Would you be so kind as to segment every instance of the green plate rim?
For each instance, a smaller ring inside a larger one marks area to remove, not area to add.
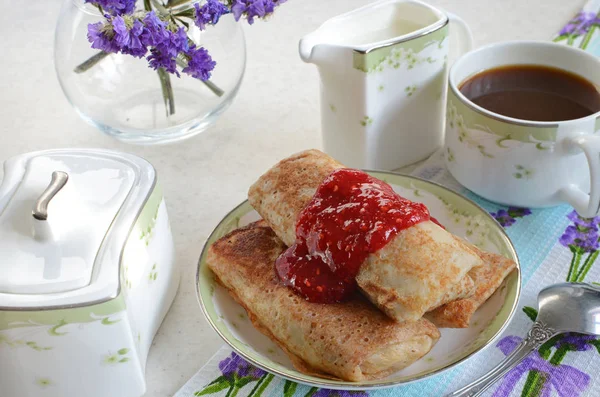
[[[243,201],[227,213],[215,227],[206,240],[198,262],[196,278],[196,295],[202,311],[208,322],[217,333],[235,352],[254,365],[268,372],[286,379],[302,384],[321,388],[343,390],[373,390],[405,385],[439,375],[444,372],[456,367],[494,343],[506,329],[514,317],[520,300],[522,279],[520,262],[515,247],[504,229],[488,212],[472,200],[449,188],[438,183],[410,175],[390,171],[372,170],[363,170],[367,172],[404,178],[433,186],[442,190],[471,205],[480,211],[487,220],[494,224],[509,249],[509,253],[516,263],[516,269],[505,278],[505,285],[509,280],[514,293],[509,297],[507,292],[507,299],[514,299],[504,322],[498,329],[484,344],[457,360],[446,366],[424,374],[418,374],[413,378],[402,380],[354,382],[330,380],[303,374],[295,369],[284,372],[263,363],[255,359],[238,347],[225,336],[217,324],[218,319],[213,319],[207,310],[200,288],[200,282],[203,264],[208,251],[209,243],[223,224],[228,221],[231,215],[248,203],[248,199]],[[506,310],[506,304],[500,310]]]

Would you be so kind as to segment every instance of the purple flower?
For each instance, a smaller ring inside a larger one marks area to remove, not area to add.
[[[147,52],[147,46],[142,44],[141,37],[145,26],[139,20],[128,17],[117,16],[113,18],[112,23],[115,34],[114,40],[119,47],[122,53],[131,55],[140,58],[144,56]]]
[[[181,52],[185,52],[190,49],[187,35],[183,27],[180,27],[177,32],[166,30],[166,37],[162,38],[160,42],[156,41],[154,43],[155,47],[150,50],[151,55],[148,58],[150,68],[156,69],[163,68],[170,73],[177,75],[179,77],[180,75],[176,68],[176,58]]]
[[[188,66],[183,69],[183,72],[195,78],[205,81],[211,78],[211,71],[215,68],[216,64],[212,59],[210,55],[206,49],[202,47],[194,47],[186,54],[188,57]]]
[[[112,15],[117,15],[130,14],[134,11],[135,7],[136,0],[85,0],[86,3],[88,3],[99,6],[106,12]]]
[[[255,367],[246,361],[236,353],[232,352],[230,356],[226,358],[219,363],[219,367],[224,377],[228,378],[230,381],[234,381],[240,378],[248,377],[254,380],[257,380],[267,373],[263,370]]]
[[[600,222],[600,217],[590,218],[583,218],[578,215],[576,211],[573,211],[566,216],[574,223],[567,227],[564,233],[559,240],[562,245],[581,252],[590,252],[598,250],[600,247],[599,241],[600,237],[598,229],[598,225]]]
[[[320,389],[311,397],[367,397],[370,395],[366,392],[362,391],[354,391],[338,390]]]
[[[574,225],[569,225],[559,240],[562,245],[571,248],[577,249],[583,252],[591,252],[597,250],[599,247],[599,239],[598,230],[595,228],[585,228]]]
[[[494,213],[489,213],[504,227],[508,227],[515,223],[516,221],[509,213],[507,210],[501,209]]]
[[[577,36],[585,34],[589,31],[590,27],[596,24],[600,23],[595,13],[591,12],[581,12],[575,16],[568,24],[563,27],[559,33],[560,36],[569,35],[575,35]]]
[[[254,18],[262,18],[272,13],[276,7],[285,2],[287,0],[234,0],[231,10],[237,22],[245,14],[249,24],[254,24]]]
[[[588,218],[584,218],[580,217],[578,213],[575,210],[573,211],[567,215],[567,218],[573,222],[576,226],[579,226],[587,228],[596,228],[600,223],[600,217]]]
[[[164,43],[170,39],[171,32],[167,30],[167,23],[159,18],[154,11],[149,11],[146,15],[143,20],[145,28],[141,36],[142,43],[147,46],[156,46]]]
[[[92,48],[102,50],[109,53],[119,52],[119,47],[114,38],[115,34],[112,25],[99,22],[97,23],[88,25],[88,32],[87,36]]]
[[[493,397],[501,397],[510,395],[515,388],[520,379],[528,373],[533,370],[537,371],[543,374],[544,378],[540,392],[540,397],[550,397],[553,388],[560,397],[579,397],[588,386],[590,382],[590,376],[576,368],[571,366],[562,364],[556,365],[551,364],[542,358],[536,350],[523,360],[513,369],[505,375],[500,385],[493,394]],[[515,336],[508,336],[499,341],[497,347],[506,355],[510,355],[523,339]]]
[[[187,52],[190,48],[189,40],[184,27],[180,27],[178,30],[170,35],[170,39],[172,51],[176,51],[177,53],[182,52]]]
[[[518,218],[526,216],[531,214],[532,213],[530,209],[526,208],[508,207],[510,208],[506,211],[514,218]]]
[[[157,47],[150,49],[150,55],[148,56],[149,66],[155,70],[162,68],[169,72],[178,76],[179,77],[180,75],[176,68],[176,62],[175,58],[171,56],[166,47],[162,48]]]
[[[204,30],[207,24],[217,24],[221,16],[230,13],[229,9],[223,4],[217,0],[208,0],[206,4],[201,7],[198,3],[194,4],[195,10],[195,22],[198,27],[202,30]]]
[[[596,341],[596,337],[592,335],[585,335],[572,333],[568,333],[558,341],[555,346],[557,348],[565,347],[572,351],[586,351],[594,348],[594,345],[590,342]]]

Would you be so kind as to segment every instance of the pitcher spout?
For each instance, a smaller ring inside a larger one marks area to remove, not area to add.
[[[318,43],[314,34],[314,33],[306,36],[300,40],[299,45],[299,53],[302,60],[307,63],[317,63],[313,59],[313,54],[315,47]]]
[[[328,42],[315,33],[311,33],[299,41],[299,53],[301,58],[304,62],[314,64],[320,68],[322,67],[334,65],[343,65],[343,60],[347,55],[352,53],[352,50],[347,47]]]

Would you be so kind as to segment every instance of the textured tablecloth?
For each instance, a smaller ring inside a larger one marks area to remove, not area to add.
[[[453,391],[476,379],[499,362],[516,347],[531,325],[536,313],[538,291],[545,286],[559,282],[570,281],[600,282],[600,265],[596,265],[600,238],[599,231],[600,218],[582,219],[567,205],[546,209],[508,208],[486,201],[459,185],[445,169],[442,152],[438,152],[414,171],[413,175],[440,183],[463,194],[476,202],[492,214],[507,231],[517,250],[522,268],[523,288],[518,311],[510,325],[495,345],[490,347],[453,369],[433,378],[405,386],[371,392],[348,392],[311,388],[278,378],[250,365],[225,346],[174,396],[183,397],[206,395],[217,397],[251,396],[256,397],[263,396],[306,397],[363,395],[375,397],[396,396],[440,396]],[[600,380],[595,375],[600,372],[600,338],[567,334],[555,338],[530,355],[487,392],[485,396],[561,397],[600,396]],[[592,0],[554,37],[554,41],[578,47],[600,56],[600,0]]]

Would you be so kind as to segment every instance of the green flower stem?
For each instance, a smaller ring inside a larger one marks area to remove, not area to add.
[[[216,85],[209,80],[204,81],[200,80],[200,81],[216,95],[220,97],[224,95],[224,91],[221,89]],[[183,60],[179,55],[176,59],[176,64],[182,68],[188,67],[187,66],[187,61]]]
[[[529,372],[521,397],[539,397],[545,382],[547,381],[545,374],[535,370]],[[567,347],[562,347],[557,349],[550,359],[549,363],[555,366],[559,366],[569,350]],[[543,358],[547,359],[546,357]]]
[[[167,118],[175,113],[175,107],[173,91],[170,76],[168,72],[163,68],[159,68],[157,71],[161,84],[161,85],[166,111]]]
[[[284,397],[293,397],[296,391],[298,384],[294,382],[287,380],[285,381],[284,390]]]
[[[256,392],[265,379],[269,374],[267,373],[265,373],[258,381],[254,387],[249,394],[248,397],[253,397]]]
[[[180,11],[176,11],[173,15],[176,17],[181,17],[194,18],[195,13],[194,9],[186,9]]]
[[[596,25],[593,25],[586,34],[581,44],[580,43],[580,48],[584,50],[586,49],[589,43],[596,28]]]
[[[579,282],[583,282],[589,271],[600,253],[600,251],[595,251],[592,253],[588,254],[588,256],[585,261],[584,264],[578,274],[574,281]]]
[[[521,395],[521,397],[539,397],[545,382],[547,381],[545,374],[535,370],[531,370],[529,373]],[[569,350],[567,346],[563,346],[556,350],[552,357],[548,360],[550,364],[556,366],[560,365]],[[543,358],[547,360],[547,356]]]
[[[556,37],[552,40],[555,42],[559,42],[563,40],[568,37],[565,35],[560,35]]]
[[[576,278],[578,271],[579,265],[581,261],[581,253],[573,250],[573,256],[569,270],[567,277],[567,281],[570,282],[574,282]]]
[[[576,36],[572,34],[568,36],[567,44],[570,46],[572,46],[572,44],[573,44],[576,37]]]
[[[162,14],[165,15],[169,15],[170,13],[170,11],[161,4],[161,2],[157,0],[150,0],[152,5]]]
[[[182,4],[188,3],[191,0],[168,0],[166,6],[168,8],[172,8],[178,6]]]
[[[234,397],[238,394],[239,390],[239,389],[234,383],[229,389],[225,397]]]
[[[224,91],[221,89],[216,85],[210,81],[208,80],[204,81],[200,81],[204,84],[216,95],[220,97],[224,95]]]
[[[144,7],[146,11],[150,11],[152,10],[150,0],[144,0]]]
[[[104,59],[110,54],[104,51],[100,51],[82,63],[75,67],[74,71],[79,74],[85,72],[90,69]]]
[[[545,376],[540,372],[535,370],[531,370],[528,374],[526,381],[521,394],[521,397],[540,397],[543,386],[546,380]]]
[[[596,24],[593,24],[588,31],[584,37],[580,46],[581,49],[585,50],[590,42],[594,32],[597,26]],[[600,11],[596,16],[597,18],[600,17]]]
[[[563,346],[556,350],[552,357],[550,358],[549,363],[553,365],[558,366],[562,361],[565,357],[567,353],[570,350],[565,346]]]
[[[268,374],[260,384],[258,388],[255,392],[255,394],[251,394],[251,396],[256,397],[260,397],[269,385],[275,376],[271,374]]]
[[[318,388],[316,387],[312,387],[305,395],[304,397],[312,397],[318,390]]]

